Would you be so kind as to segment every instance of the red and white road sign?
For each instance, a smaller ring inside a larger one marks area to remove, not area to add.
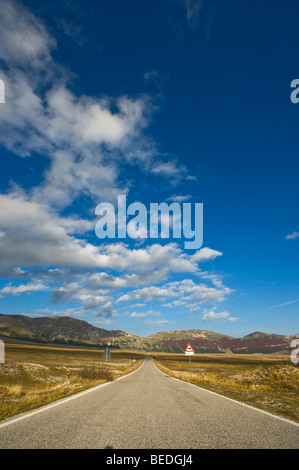
[[[189,342],[188,344],[185,351],[185,355],[194,355],[194,350],[191,346]]]

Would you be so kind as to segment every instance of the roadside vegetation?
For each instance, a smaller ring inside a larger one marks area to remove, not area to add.
[[[261,409],[294,421],[299,422],[299,367],[291,363],[289,356],[255,354],[251,355],[193,355],[191,361],[191,370],[188,356],[175,354],[154,354],[153,358],[155,363],[160,369],[168,374],[201,387]]]
[[[140,366],[146,354],[135,352],[111,350],[111,358],[106,361],[103,357],[103,350],[98,350],[55,347],[48,347],[44,346],[5,344],[5,363],[0,365],[0,420],[25,412],[105,382],[113,380],[134,370]]]

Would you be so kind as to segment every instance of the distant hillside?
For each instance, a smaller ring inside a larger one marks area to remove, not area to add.
[[[293,338],[299,335],[287,336],[255,332],[241,338],[236,338],[202,329],[196,330],[180,330],[159,332],[145,338],[119,330],[109,330],[95,327],[87,322],[69,317],[46,317],[32,318],[22,315],[6,315],[0,314],[0,338],[7,341],[21,341],[70,345],[93,346],[101,348],[108,346],[113,348],[139,350],[151,352],[184,353],[187,343],[191,344],[196,353],[274,353],[290,351],[290,345]]]
[[[132,344],[132,348],[140,349],[144,349],[148,351],[163,352],[183,353],[189,341],[196,353],[275,353],[290,350],[290,345],[292,337],[274,334],[269,334],[258,332],[253,333],[242,338],[235,338],[206,330],[183,330],[181,331],[161,332],[152,335],[146,338],[141,338]]]
[[[44,317],[32,318],[22,315],[6,315],[0,314],[0,337],[5,340],[5,338],[34,342],[76,345],[102,346],[114,346],[119,348],[128,342],[134,342],[135,336],[120,330],[108,330],[95,327],[87,322],[69,317]]]
[[[199,329],[201,330],[180,330],[160,332],[144,338],[139,338],[131,347],[135,349],[143,349],[148,351],[181,353],[185,351],[187,344],[190,342],[196,353],[204,353],[206,352],[211,353],[226,352],[220,345],[223,338],[231,339],[229,338],[231,337],[206,330]]]

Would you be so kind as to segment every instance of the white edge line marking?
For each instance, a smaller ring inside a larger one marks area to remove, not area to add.
[[[56,401],[40,407],[34,410],[26,412],[11,418],[7,418],[7,421],[0,423],[0,429],[9,425],[27,418],[47,410],[55,407],[77,398],[81,397],[81,396],[96,390],[102,387],[112,384],[133,374],[137,372],[145,363],[145,358],[141,365],[137,369],[110,382],[106,382],[80,392],[74,394],[68,397],[63,398]]]
[[[172,378],[182,383],[182,382],[197,388],[201,390],[220,397],[240,405],[269,416],[283,421],[289,424],[299,427],[299,423],[280,416],[272,414],[272,413],[266,411],[255,407],[245,403],[228,397],[204,388],[192,383],[183,380],[173,376],[163,371],[153,362],[153,363],[158,370],[162,373],[166,374]]]

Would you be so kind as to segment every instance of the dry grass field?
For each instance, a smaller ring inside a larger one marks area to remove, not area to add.
[[[145,354],[126,351],[111,351],[111,358],[106,361],[103,357],[103,351],[97,350],[27,345],[5,344],[5,363],[0,365],[0,420],[7,418],[81,391],[107,381],[113,380],[136,369],[144,359]]]
[[[35,408],[107,381],[113,380],[136,369],[142,362],[146,354],[135,351],[112,350],[111,358],[106,362],[103,356],[103,351],[90,349],[16,344],[5,344],[5,363],[0,365],[0,420]],[[226,396],[298,422],[299,422],[299,368],[292,364],[288,356],[253,354],[255,355],[233,355],[205,354],[192,356],[190,369],[189,357],[182,354],[172,354],[154,353],[152,356],[157,366],[169,374],[181,379]]]
[[[191,371],[188,355],[164,354],[153,354],[156,365],[169,374],[186,381],[189,381],[199,386],[275,414],[299,422],[299,368],[292,363],[289,356],[269,355],[258,354],[250,355],[194,355],[191,359]]]

